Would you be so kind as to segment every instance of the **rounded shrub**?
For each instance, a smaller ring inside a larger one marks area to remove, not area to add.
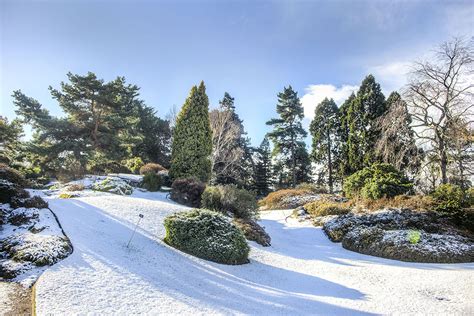
[[[380,163],[376,163],[357,172],[346,178],[344,182],[343,190],[346,196],[350,198],[355,197],[360,197],[370,199],[390,198],[407,192],[412,189],[413,184],[405,175],[390,164]]]
[[[158,173],[158,172],[166,170],[164,167],[159,164],[155,163],[148,163],[140,167],[139,172],[142,175],[144,175],[148,173]]]
[[[166,234],[164,241],[169,245],[182,251],[203,259],[225,264],[242,264],[248,262],[248,254],[250,249],[242,232],[224,216],[216,212],[198,209],[194,209],[190,211],[176,213],[165,218],[164,223]]]
[[[201,204],[202,208],[203,208],[215,211],[222,211],[223,207],[221,202],[222,196],[220,190],[220,188],[216,186],[207,186],[202,195],[201,200]]]
[[[456,185],[450,184],[440,184],[432,194],[433,199],[435,200],[436,206],[436,211],[443,213],[449,214],[453,214],[458,212],[462,209],[464,201],[464,193],[460,187]]]
[[[245,219],[252,219],[256,217],[258,212],[258,206],[255,194],[244,189],[241,189],[234,185],[219,186],[221,197],[222,210],[226,211],[231,212],[235,217]]]
[[[172,188],[170,196],[172,200],[185,205],[193,207],[200,207],[201,201],[201,197],[206,187],[204,183],[198,180],[191,178],[185,179],[176,179],[172,184]]]
[[[154,173],[146,173],[143,178],[142,183],[142,187],[146,189],[151,192],[155,192],[159,190],[160,190],[162,183],[162,178],[158,175]]]

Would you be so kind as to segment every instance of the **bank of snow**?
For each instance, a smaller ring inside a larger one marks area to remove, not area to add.
[[[168,247],[161,240],[164,236],[163,219],[171,213],[186,208],[167,200],[165,193],[147,193],[136,191],[130,196],[119,196],[105,193],[73,199],[57,199],[52,197],[48,200],[76,249],[72,255],[47,270],[36,284],[37,314],[85,314],[90,313],[135,314],[141,313],[166,314],[356,314],[376,313],[472,314],[474,297],[474,264],[425,264],[407,263],[372,257],[351,252],[328,240],[321,229],[290,219],[285,221],[288,211],[263,212],[261,223],[272,237],[272,247],[263,247],[251,242],[250,263],[242,266],[228,266],[201,260]],[[126,246],[140,214],[145,215],[129,249]]]

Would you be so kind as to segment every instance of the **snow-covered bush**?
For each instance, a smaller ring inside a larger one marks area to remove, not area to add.
[[[160,190],[162,184],[162,180],[160,176],[154,173],[146,173],[143,178],[142,183],[142,187],[151,192],[154,192]]]
[[[26,225],[26,224],[31,225],[33,221],[35,221],[39,216],[38,210],[36,209],[31,209],[25,208],[21,207],[23,208],[17,208],[13,210],[10,211],[8,215],[8,222],[13,225],[17,226]]]
[[[258,207],[255,195],[245,189],[241,189],[234,185],[218,185],[220,186],[207,187],[202,196],[202,201],[201,199],[202,207],[204,208],[221,212],[225,214],[230,213],[237,218],[248,219],[254,219],[257,215]]]
[[[94,183],[93,188],[94,190],[99,191],[106,192],[123,195],[128,195],[132,194],[133,190],[133,187],[131,186],[125,181],[119,178],[115,177],[106,177],[104,180]]]
[[[32,196],[34,197],[26,198],[20,198],[16,197],[12,198],[11,205],[14,208],[18,208],[22,207],[29,208],[40,208],[38,209],[44,208],[48,208],[48,204],[44,199],[39,196]]]
[[[9,181],[4,179],[0,179],[0,203],[9,203],[15,198],[25,198],[29,197],[29,193],[15,184]]]
[[[170,245],[182,251],[203,259],[225,264],[242,264],[248,262],[249,247],[241,230],[236,227],[230,220],[221,214],[207,210],[194,209],[190,211],[176,213],[167,217],[164,222],[166,231],[165,242]]]
[[[142,175],[144,175],[148,173],[158,173],[158,172],[166,170],[167,169],[157,163],[148,163],[140,167],[139,173]]]
[[[233,221],[236,226],[243,232],[247,240],[254,241],[261,245],[265,247],[270,246],[271,239],[264,229],[264,228],[259,225],[256,221],[252,220],[248,220],[236,218]]]
[[[27,181],[22,174],[18,171],[6,165],[7,164],[0,163],[0,179],[2,179],[12,183],[21,187],[25,187],[28,184]]]
[[[0,250],[6,253],[12,259],[16,261],[28,261],[38,266],[51,265],[68,256],[72,250],[69,242],[66,238],[54,235],[45,235],[29,233],[23,233],[10,236],[0,241]]]
[[[343,187],[344,192],[347,197],[361,197],[369,199],[378,199],[384,197],[390,198],[407,192],[413,187],[413,183],[401,172],[389,164],[381,163],[376,163],[371,166],[363,169],[353,174],[345,179]]]
[[[188,206],[195,207],[200,207],[201,203],[201,197],[206,187],[206,186],[203,182],[190,178],[185,179],[178,179],[173,182],[172,186],[171,195],[170,194],[171,199],[177,202]]]

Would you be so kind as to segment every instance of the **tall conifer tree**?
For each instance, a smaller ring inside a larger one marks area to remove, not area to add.
[[[204,82],[201,82],[199,87],[193,86],[177,118],[173,136],[171,159],[170,177],[173,179],[189,177],[194,177],[202,181],[206,182],[210,179],[211,171],[211,166],[210,157],[212,150],[212,133],[209,118],[209,101],[205,89]]]
[[[288,157],[289,162],[286,167],[291,171],[292,177],[291,183],[293,187],[296,186],[297,178],[297,153],[299,145],[307,134],[303,128],[301,122],[304,115],[304,111],[296,92],[295,92],[290,85],[288,88],[284,88],[283,92],[278,94],[277,112],[280,116],[280,118],[274,118],[267,122],[267,125],[275,126],[274,127],[273,131],[267,134],[274,144],[274,154],[282,154]]]

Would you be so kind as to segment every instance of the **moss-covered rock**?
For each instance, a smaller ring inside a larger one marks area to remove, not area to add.
[[[194,209],[190,211],[176,213],[167,217],[164,222],[166,233],[164,241],[168,244],[182,251],[203,259],[225,264],[242,264],[248,262],[249,247],[242,232],[226,217],[218,213],[208,210]]]

